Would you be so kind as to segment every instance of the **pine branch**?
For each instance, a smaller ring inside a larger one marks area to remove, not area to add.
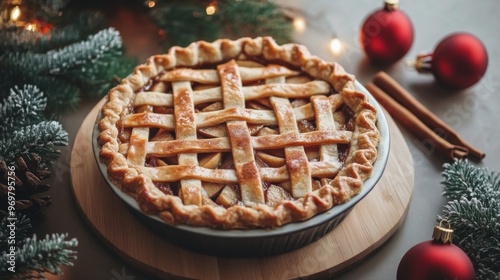
[[[495,193],[487,195],[494,195],[495,197],[499,197],[500,186],[498,176],[484,168],[477,168],[465,161],[456,161],[452,163],[446,163],[444,166],[443,176],[444,180],[443,183],[445,187],[443,195],[449,199],[459,199],[464,196],[471,198],[492,191]]]
[[[108,28],[88,37],[87,40],[70,45],[62,49],[55,51],[51,51],[41,57],[34,57],[35,60],[42,60],[47,67],[43,72],[48,71],[51,75],[68,76],[72,74],[77,74],[84,73],[88,70],[79,66],[94,62],[95,63],[101,58],[110,55],[121,55],[121,49],[122,44],[120,34],[113,28]]]
[[[83,96],[97,98],[101,97],[109,91],[113,87],[119,84],[121,80],[131,73],[137,64],[137,60],[124,56],[119,57],[110,57],[107,59],[102,59],[90,67],[86,68],[88,69],[86,77],[80,81],[80,85],[83,90]]]
[[[231,29],[230,33],[231,37],[241,37],[241,34],[251,37],[264,36],[271,36],[280,44],[285,43],[290,41],[292,36],[292,25],[277,5],[270,1],[243,1],[225,0],[220,2],[221,18],[221,22]]]
[[[291,40],[292,28],[290,23],[277,5],[270,1],[260,0],[249,0],[245,1],[229,0],[216,1],[217,5],[217,12],[213,15],[207,15],[205,8],[209,1],[185,1],[176,0],[172,1],[158,1],[153,9],[150,9],[150,16],[160,28],[164,29],[166,33],[166,48],[176,45],[181,46],[185,46],[194,41],[202,40],[211,41],[221,37],[236,38],[247,36],[252,37],[268,35],[274,37],[278,43],[284,43]]]
[[[30,85],[25,85],[21,90],[17,87],[10,90],[10,95],[5,99],[3,103],[0,103],[0,121],[3,125],[0,129],[0,133],[3,134],[7,133],[20,126],[25,126],[42,120],[43,112],[47,104],[47,101],[43,94],[36,86]]]
[[[445,187],[443,194],[451,200],[445,205],[442,215],[438,216],[438,220],[446,220],[452,225],[455,234],[454,243],[465,251],[473,263],[476,270],[476,279],[491,279],[500,278],[500,202],[499,173],[490,172],[486,169],[474,167],[465,160],[458,160],[450,164],[445,164],[443,173],[444,181],[442,182]]]
[[[13,132],[12,135],[0,135],[0,160],[4,160],[7,162],[13,162],[18,156],[29,156],[31,154],[39,154],[43,159],[42,163],[46,164],[54,160],[59,156],[60,152],[52,147],[55,146],[64,146],[68,144],[68,134],[57,121],[42,121],[40,123],[23,127]]]
[[[22,246],[24,240],[28,237],[28,233],[32,226],[30,220],[27,216],[16,213],[14,221],[7,219],[11,217],[6,212],[2,219],[0,225],[1,225],[0,232],[0,252],[6,252],[10,246],[9,241],[10,231],[10,227],[8,227],[13,221],[15,225],[15,233],[14,235],[16,239],[16,245]]]
[[[72,79],[71,74],[83,73],[87,70],[80,67],[90,62],[96,62],[102,57],[109,55],[114,55],[120,52],[121,44],[121,39],[118,32],[114,28],[109,28],[90,36],[84,41],[72,44],[60,49],[54,50],[41,54],[28,52],[26,53],[15,52],[6,54],[3,60],[4,65],[12,67],[19,71],[30,69],[35,73],[39,75],[56,76],[67,76]]]
[[[47,111],[51,114],[56,116],[61,114],[64,110],[74,107],[79,102],[79,89],[87,89],[92,85],[91,89],[97,88],[103,90],[94,94],[100,96],[108,90],[107,85],[116,84],[117,77],[100,76],[109,65],[117,65],[117,61],[123,61],[122,42],[119,34],[114,28],[108,28],[88,37],[85,41],[72,44],[63,48],[42,54],[34,53],[7,53],[0,60],[0,75],[4,77],[0,82],[0,92],[21,84],[34,84],[47,93],[48,104]],[[126,69],[131,64],[125,64],[121,71],[131,71],[132,68]]]
[[[33,278],[40,279],[44,279],[44,273],[49,273],[57,275],[62,274],[61,265],[72,266],[75,259],[76,261],[76,251],[69,248],[78,246],[78,242],[75,238],[67,240],[68,234],[52,234],[51,236],[47,235],[45,239],[41,240],[37,239],[36,234],[31,238],[26,239],[23,247],[17,247],[16,254],[16,272],[15,277],[19,279],[29,279]],[[1,268],[2,275],[9,276],[8,265],[9,267],[7,252],[4,252],[0,258]]]

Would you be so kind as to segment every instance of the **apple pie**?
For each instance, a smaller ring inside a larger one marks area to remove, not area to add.
[[[109,179],[124,192],[135,198],[144,213],[158,215],[167,223],[228,229],[271,228],[308,219],[347,201],[360,192],[364,182],[371,174],[380,136],[377,126],[376,110],[365,94],[357,90],[354,85],[355,79],[336,63],[325,61],[311,54],[304,46],[297,44],[278,45],[271,37],[223,39],[212,42],[198,41],[184,48],[174,46],[167,53],[150,57],[145,64],[137,66],[132,74],[109,92],[98,123],[99,130],[100,160],[106,164]]]

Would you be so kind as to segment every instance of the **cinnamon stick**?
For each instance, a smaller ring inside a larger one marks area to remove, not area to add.
[[[445,134],[440,136],[442,137],[451,143],[457,145],[467,148],[470,154],[478,159],[481,159],[485,157],[485,153],[481,151],[466,141],[451,127],[434,114],[416,99],[396,81],[385,72],[381,71],[375,75],[373,83],[401,104],[425,124],[434,131],[439,131]]]
[[[374,97],[389,113],[392,116],[409,130],[415,134],[417,138],[427,145],[431,146],[431,152],[437,151],[446,157],[451,159],[460,158],[465,158],[468,154],[468,149],[462,146],[452,144],[441,137],[437,134],[408,110],[389,96],[380,88],[375,84],[370,82],[365,85],[366,88]]]

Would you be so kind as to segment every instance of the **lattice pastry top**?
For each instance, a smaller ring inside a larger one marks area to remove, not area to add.
[[[144,212],[157,214],[169,223],[222,228],[256,228],[276,227],[291,222],[305,220],[338,204],[343,203],[359,192],[365,179],[370,176],[377,153],[379,134],[376,125],[376,112],[365,95],[354,88],[354,78],[335,63],[328,63],[310,54],[305,47],[295,44],[278,45],[269,37],[255,39],[219,40],[212,43],[196,42],[185,48],[173,47],[166,54],[152,56],[145,65],[137,66],[133,74],[109,92],[99,125],[100,158],[108,165],[108,176],[118,186],[136,199]]]

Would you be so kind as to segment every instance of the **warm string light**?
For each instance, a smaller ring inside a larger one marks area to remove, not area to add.
[[[305,18],[301,16],[298,16],[293,19],[293,26],[295,30],[299,33],[302,33],[306,28],[306,22]]]
[[[10,20],[12,21],[16,21],[20,18],[21,14],[21,10],[20,10],[19,6],[15,6],[12,10],[10,14]]]
[[[25,29],[29,31],[33,31],[33,32],[38,30],[38,26],[36,24],[30,23],[26,25],[25,24]]]
[[[337,55],[341,53],[343,49],[343,46],[341,40],[337,37],[333,37],[330,41],[330,52],[331,50],[332,54]]]
[[[8,19],[8,22],[4,22],[10,27],[14,27],[22,29],[33,32],[38,32],[42,34],[46,34],[51,31],[52,25],[35,19],[31,20],[26,20],[23,14],[22,6],[15,4],[21,4],[21,1],[16,1],[14,4],[12,9],[8,9],[2,12],[4,16],[4,20]],[[0,26],[2,23],[0,19]],[[62,11],[58,14],[61,15]]]
[[[149,1],[148,0],[147,5],[149,8],[153,8],[156,4],[155,1]]]
[[[205,10],[207,15],[210,15],[208,16],[214,15],[217,11],[217,6],[216,2],[211,2],[211,3],[207,5]]]

